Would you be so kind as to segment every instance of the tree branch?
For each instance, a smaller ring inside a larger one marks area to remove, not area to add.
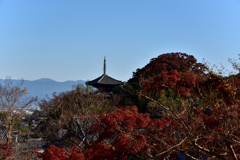
[[[196,138],[193,144],[194,146],[203,151],[215,156],[220,159],[225,160],[227,160],[222,156],[220,155],[215,153],[215,152],[210,151],[210,150],[203,147],[197,144],[197,142],[198,138]]]
[[[156,157],[169,152],[175,148],[181,145],[187,138],[186,136],[181,142],[176,145],[173,146],[167,150],[156,155]]]

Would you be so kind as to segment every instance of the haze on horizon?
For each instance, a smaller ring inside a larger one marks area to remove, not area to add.
[[[105,55],[107,62],[107,74],[116,79],[126,81],[132,77],[132,72],[138,68],[142,68],[153,58],[163,53],[178,52],[186,53],[197,58],[198,62],[202,62],[203,58],[212,65],[214,64],[218,66],[221,64],[231,71],[232,67],[227,58],[237,59],[240,52],[240,0],[181,0],[108,0],[34,0],[0,0],[0,79],[5,79],[8,75],[13,79],[19,79],[34,80],[42,78],[49,78],[59,82],[70,80],[91,80],[100,76],[103,72],[103,60]]]

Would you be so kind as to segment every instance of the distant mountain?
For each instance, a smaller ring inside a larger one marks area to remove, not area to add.
[[[45,78],[41,78],[43,79],[33,80],[35,81],[24,80],[24,82],[22,88],[27,88],[28,96],[29,96],[33,97],[38,96],[39,100],[47,97],[45,96],[48,95],[48,97],[52,98],[52,95],[55,91],[58,95],[58,93],[69,91],[72,90],[72,86],[75,85],[80,84],[78,83],[85,85],[85,81],[80,80],[74,81],[72,81],[58,82],[51,79]],[[16,80],[12,79],[13,84],[15,85],[21,82],[21,80]],[[0,83],[3,85],[4,85],[4,79],[0,79]]]

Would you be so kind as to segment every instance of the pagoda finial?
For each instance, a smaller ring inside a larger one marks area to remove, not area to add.
[[[104,76],[106,73],[106,59],[104,55],[104,66],[103,70],[104,72]]]

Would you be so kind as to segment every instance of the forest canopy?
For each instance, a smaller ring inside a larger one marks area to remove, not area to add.
[[[38,157],[44,160],[59,159],[85,159],[89,160],[102,159],[169,159],[173,160],[178,159],[220,159],[224,160],[231,159],[238,160],[240,156],[240,80],[238,75],[223,76],[210,70],[206,64],[199,63],[194,56],[178,52],[176,53],[166,53],[154,58],[144,67],[133,72],[133,77],[122,86],[114,89],[115,96],[107,97],[83,86],[78,87],[70,92],[60,94],[49,100],[43,100],[40,105],[44,111],[47,118],[38,129],[48,141],[49,145],[47,149],[42,153],[36,153]],[[59,131],[66,132],[59,139]]]

